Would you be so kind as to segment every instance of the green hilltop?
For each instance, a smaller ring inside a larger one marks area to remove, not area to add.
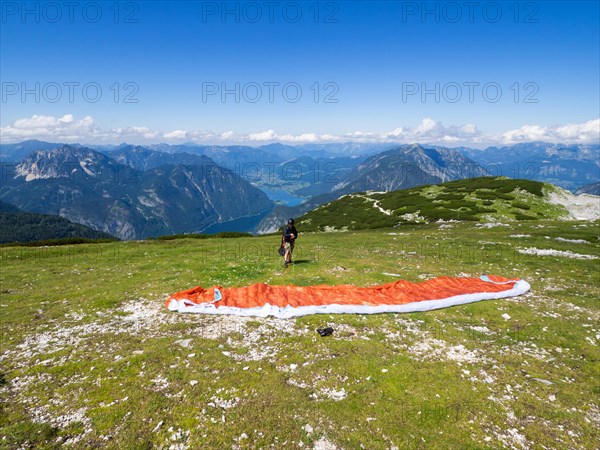
[[[297,220],[298,227],[304,231],[324,231],[370,229],[442,221],[514,221],[548,219],[560,219],[568,217],[569,213],[563,206],[550,201],[549,194],[560,189],[550,184],[529,180],[500,177],[480,177],[389,192],[368,192],[349,194],[312,210]]]

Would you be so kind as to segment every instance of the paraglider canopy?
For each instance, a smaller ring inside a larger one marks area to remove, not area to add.
[[[383,285],[368,287],[359,287],[351,285],[332,286],[328,285],[308,286],[280,285],[274,286],[263,283],[257,283],[249,286],[225,288],[218,286],[205,289],[199,286],[171,295],[166,303],[168,309],[173,311],[209,314],[232,314],[232,315],[288,318],[311,314],[326,313],[346,313],[367,314],[393,312],[404,312],[425,311],[485,300],[511,297],[523,294],[529,290],[530,286],[526,281],[518,279],[509,279],[497,276],[483,276],[479,278],[463,277],[441,277],[418,283],[401,280]]]

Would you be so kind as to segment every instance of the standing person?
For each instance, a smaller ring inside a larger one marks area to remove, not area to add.
[[[287,224],[284,228],[283,235],[282,239],[285,251],[284,256],[284,268],[287,268],[288,264],[292,264],[292,255],[294,248],[296,239],[298,235],[297,231],[294,225],[294,219],[289,218]]]

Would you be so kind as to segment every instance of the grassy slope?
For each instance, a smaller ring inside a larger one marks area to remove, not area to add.
[[[53,448],[66,441],[73,447],[144,448],[179,444],[193,448],[298,448],[324,438],[342,448],[498,448],[502,447],[595,448],[599,438],[599,268],[598,261],[518,254],[519,247],[549,248],[599,256],[598,224],[525,221],[486,230],[471,222],[440,226],[435,224],[350,233],[304,234],[298,242],[297,264],[284,273],[276,256],[277,237],[132,242],[48,248],[1,248],[1,285],[0,318],[2,326],[0,448]],[[532,292],[519,298],[484,302],[425,313],[360,316],[311,316],[285,320],[179,315],[162,309],[166,294],[198,284],[243,285],[259,281],[305,285],[321,283],[371,285],[395,280],[386,272],[414,281],[435,276],[488,273],[524,277],[532,284]],[[313,329],[329,324],[337,330],[331,338],[320,338]],[[556,237],[588,240],[584,243],[557,242]],[[303,428],[307,423],[315,430],[311,434]],[[530,236],[511,239],[511,233]]]
[[[298,225],[305,229],[316,231],[372,229],[384,227],[391,227],[401,224],[434,222],[440,220],[485,221],[492,220],[515,221],[541,219],[557,219],[567,215],[563,207],[549,204],[544,194],[555,187],[543,183],[529,180],[516,180],[499,177],[484,177],[460,180],[437,185],[430,185],[384,193],[367,193],[351,194],[316,209],[298,219]]]

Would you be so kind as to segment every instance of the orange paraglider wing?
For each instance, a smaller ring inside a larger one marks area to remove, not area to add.
[[[332,286],[328,285],[307,286],[255,284],[249,286],[225,288],[218,286],[205,289],[199,286],[171,295],[166,303],[167,309],[182,312],[213,314],[228,314],[250,316],[272,316],[284,318],[320,313],[347,313],[370,314],[374,313],[424,311],[490,299],[497,299],[520,295],[530,290],[530,285],[522,279],[509,279],[497,276],[483,276],[479,278],[461,277],[441,277],[418,283],[401,280],[383,285],[368,287],[359,287],[351,285]]]

